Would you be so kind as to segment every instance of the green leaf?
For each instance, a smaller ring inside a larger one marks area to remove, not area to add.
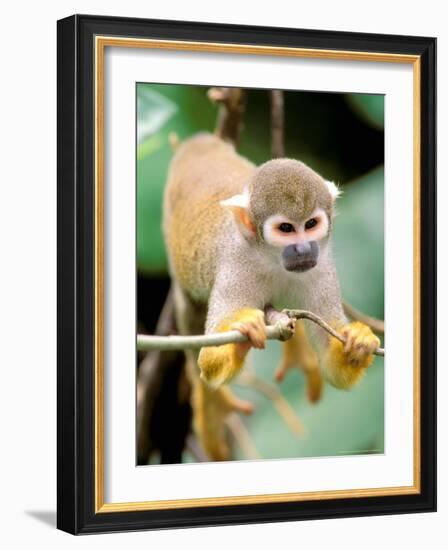
[[[146,85],[137,85],[137,141],[140,144],[147,138],[152,136],[161,129],[166,122],[172,117],[177,110],[176,104],[153,89]]]
[[[162,231],[162,211],[163,193],[169,165],[173,152],[169,143],[169,136],[173,131],[180,140],[200,131],[213,129],[216,116],[216,107],[207,99],[205,87],[170,85],[154,85],[140,82],[137,86],[137,97],[142,99],[141,108],[138,112],[138,128],[142,123],[145,129],[143,134],[147,136],[138,146],[137,155],[137,263],[139,271],[148,275],[159,275],[167,272],[167,260]]]
[[[232,385],[233,389],[241,398],[251,400],[255,405],[256,409],[252,416],[243,419],[258,451],[263,458],[290,458],[332,456],[341,456],[355,454],[384,453],[384,374],[383,359],[376,358],[374,364],[370,367],[361,383],[349,391],[337,390],[326,382],[322,399],[316,404],[312,404],[307,400],[304,378],[301,372],[291,372],[278,387],[280,391],[304,425],[304,434],[300,436],[294,435],[290,431],[270,400],[251,389],[239,387],[237,379]],[[273,383],[275,368],[280,360],[280,343],[270,342],[264,351],[252,351],[252,361],[258,376],[269,382]],[[240,448],[236,447],[236,459],[246,458]]]
[[[343,297],[354,306],[364,312],[382,318],[384,314],[384,168],[380,167],[352,183],[344,185],[342,196],[336,201],[336,215],[333,240],[334,244],[333,251],[341,283]]]

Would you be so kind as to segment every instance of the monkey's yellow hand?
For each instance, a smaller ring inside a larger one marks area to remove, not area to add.
[[[373,353],[380,345],[380,339],[373,333],[369,327],[359,322],[354,322],[344,326],[339,330],[341,334],[346,340],[344,344],[334,338],[330,338],[325,360],[327,373],[331,383],[338,388],[347,389],[360,381],[364,374],[366,369],[372,362],[374,358]]]
[[[224,383],[229,381],[240,371],[244,364],[245,357],[251,346],[261,349],[265,347],[266,335],[266,329],[264,319],[264,314],[261,310],[249,308],[244,308],[222,321],[217,328],[217,332],[224,332],[232,330],[237,330],[249,338],[249,342],[212,347],[202,348],[197,361],[201,371],[201,376],[206,383],[213,388],[217,388]]]
[[[266,329],[263,310],[245,308],[237,312],[229,324],[227,323],[228,328],[220,328],[220,332],[227,330],[236,330],[247,336],[250,341],[246,343],[234,344],[242,350],[248,350],[251,345],[256,348],[262,349],[265,347],[266,335]]]

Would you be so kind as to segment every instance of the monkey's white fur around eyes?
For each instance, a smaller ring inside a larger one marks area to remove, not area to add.
[[[304,224],[307,220],[300,224],[293,221],[281,214],[271,216],[263,223],[263,234],[266,242],[274,246],[283,247],[288,245],[310,240],[318,241],[326,236],[328,232],[329,224],[326,213],[321,209],[316,209],[308,219],[316,218],[320,223],[314,228],[305,231]],[[291,233],[280,233],[277,228],[283,223],[289,223],[294,226],[295,231]]]

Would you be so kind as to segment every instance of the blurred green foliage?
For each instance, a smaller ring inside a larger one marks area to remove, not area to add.
[[[382,130],[384,127],[384,95],[347,94],[347,100],[360,117],[377,128]]]
[[[285,92],[285,142],[287,155],[304,161],[323,175],[341,185],[344,194],[338,199],[334,235],[334,253],[344,298],[361,311],[382,318],[384,313],[384,97],[376,95]],[[339,391],[326,384],[323,399],[314,406],[306,400],[303,376],[298,372],[292,372],[278,388],[305,425],[306,433],[301,438],[291,434],[270,401],[253,390],[233,384],[236,393],[255,402],[257,411],[244,421],[261,456],[265,458],[278,458],[339,455],[354,453],[384,452],[384,380],[383,361],[377,357],[362,383],[350,392]],[[153,277],[167,274],[167,264],[161,229],[162,196],[172,152],[169,143],[169,134],[174,131],[180,140],[199,131],[213,131],[218,110],[206,98],[207,88],[190,86],[139,84],[137,89],[138,107],[137,194],[137,257],[140,276]],[[269,97],[265,90],[250,90],[239,151],[257,164],[270,159]],[[257,376],[271,383],[280,355],[280,344],[273,342],[262,352],[252,352],[251,360]],[[245,458],[241,450],[236,448],[236,458]]]
[[[180,140],[198,131],[213,129],[217,108],[206,99],[206,88],[187,86],[175,86],[139,84],[137,90],[138,117],[138,136],[140,124],[151,118],[152,125],[145,125],[146,132],[142,132],[137,151],[137,257],[138,269],[144,273],[155,274],[166,273],[167,263],[161,228],[162,205],[163,191],[172,150],[169,141],[169,134],[174,131]],[[161,97],[166,101],[148,101],[148,91]]]
[[[384,314],[384,170],[381,166],[362,177],[343,187],[343,193],[337,203],[334,229],[333,250],[344,298],[358,309],[376,317],[383,318]]]

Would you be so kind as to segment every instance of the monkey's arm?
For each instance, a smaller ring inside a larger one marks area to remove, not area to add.
[[[237,330],[248,336],[249,342],[204,348],[200,352],[198,362],[203,380],[211,387],[216,388],[232,379],[243,367],[245,358],[251,346],[258,348],[265,348],[266,332],[263,308],[264,306],[263,297],[254,293],[254,289],[259,287],[247,272],[235,273],[236,269],[231,277],[222,272],[216,281],[210,297],[206,325],[206,333],[221,332],[232,330]]]
[[[339,287],[336,273],[334,267],[327,276],[319,293],[313,293],[308,299],[304,307],[317,314],[330,324],[343,335],[347,343],[343,344],[329,335],[319,327],[311,323],[307,323],[307,329],[317,350],[321,364],[326,377],[332,385],[341,389],[349,389],[360,381],[364,375],[367,368],[372,362],[374,358],[373,352],[380,346],[380,340],[367,325],[360,322],[353,322],[349,323],[343,312]]]

